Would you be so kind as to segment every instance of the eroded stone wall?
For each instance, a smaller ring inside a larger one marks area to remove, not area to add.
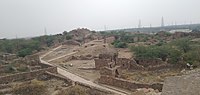
[[[141,65],[145,67],[156,66],[156,65],[165,64],[163,63],[165,62],[160,59],[136,59],[137,64]]]
[[[47,68],[34,71],[21,73],[11,75],[5,76],[0,76],[0,84],[5,83],[17,81],[26,80],[33,79],[38,76],[45,73],[47,71],[53,73],[57,73],[57,67],[51,67]]]
[[[139,88],[152,88],[156,90],[156,89],[160,91],[162,91],[162,86],[164,85],[160,83],[150,84],[143,84],[139,83],[126,80],[118,78],[107,76],[101,76],[99,80],[99,84],[100,83],[104,84],[118,87],[133,91],[134,91]]]
[[[115,66],[117,67],[111,68],[107,67],[101,68],[100,73],[100,75],[106,75],[112,77],[119,77],[121,75],[122,71],[120,68],[120,66]]]
[[[95,68],[99,70],[101,68],[105,67],[109,67],[109,64],[107,64],[111,62],[111,60],[107,59],[101,60],[103,59],[94,59],[95,61]]]
[[[129,69],[131,64],[131,60],[126,58],[117,58],[116,65],[121,66],[122,69]]]

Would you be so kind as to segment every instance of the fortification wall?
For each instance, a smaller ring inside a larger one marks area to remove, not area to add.
[[[108,76],[101,76],[99,80],[99,84],[100,83],[104,84],[118,87],[133,91],[134,91],[139,88],[152,88],[156,90],[156,89],[160,91],[162,91],[163,84],[159,83],[150,84],[146,84],[138,83],[122,79]]]
[[[11,82],[25,80],[33,79],[38,76],[45,73],[47,71],[53,73],[57,73],[57,67],[50,67],[48,68],[42,69],[34,71],[21,73],[11,75],[5,76],[0,76],[0,84]]]
[[[104,93],[111,94],[112,94],[112,92],[99,88],[85,84],[79,82],[75,82],[76,85],[85,86],[83,87],[89,88],[93,90],[99,91]]]

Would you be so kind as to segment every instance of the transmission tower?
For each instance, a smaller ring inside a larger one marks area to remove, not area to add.
[[[141,28],[142,27],[141,22],[141,20],[139,20],[138,28]]]
[[[164,27],[164,18],[162,16],[161,23],[161,27]]]
[[[47,31],[45,26],[44,31],[45,37],[47,35]]]

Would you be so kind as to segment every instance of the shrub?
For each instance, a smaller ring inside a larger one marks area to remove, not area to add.
[[[116,40],[112,43],[110,44],[114,45],[115,48],[127,48],[128,47],[127,43],[119,41],[120,40]]]
[[[32,50],[28,48],[26,48],[24,49],[19,51],[17,54],[19,57],[24,57],[28,55],[31,55],[32,54]]]
[[[199,66],[200,64],[200,51],[191,51],[184,54],[184,61],[186,61],[186,62],[196,66]]]
[[[136,58],[143,58],[152,59],[159,58],[163,60],[164,61],[166,61],[166,59],[169,59],[170,63],[175,63],[179,61],[181,54],[181,52],[177,50],[176,49],[169,46],[165,46],[167,45],[163,46],[151,46],[147,47],[143,46],[131,47],[131,49],[134,53],[136,56]]]

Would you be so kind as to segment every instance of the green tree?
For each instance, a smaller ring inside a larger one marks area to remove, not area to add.
[[[28,55],[31,55],[32,54],[32,50],[28,48],[26,48],[21,50],[16,54],[20,57],[24,57]]]

